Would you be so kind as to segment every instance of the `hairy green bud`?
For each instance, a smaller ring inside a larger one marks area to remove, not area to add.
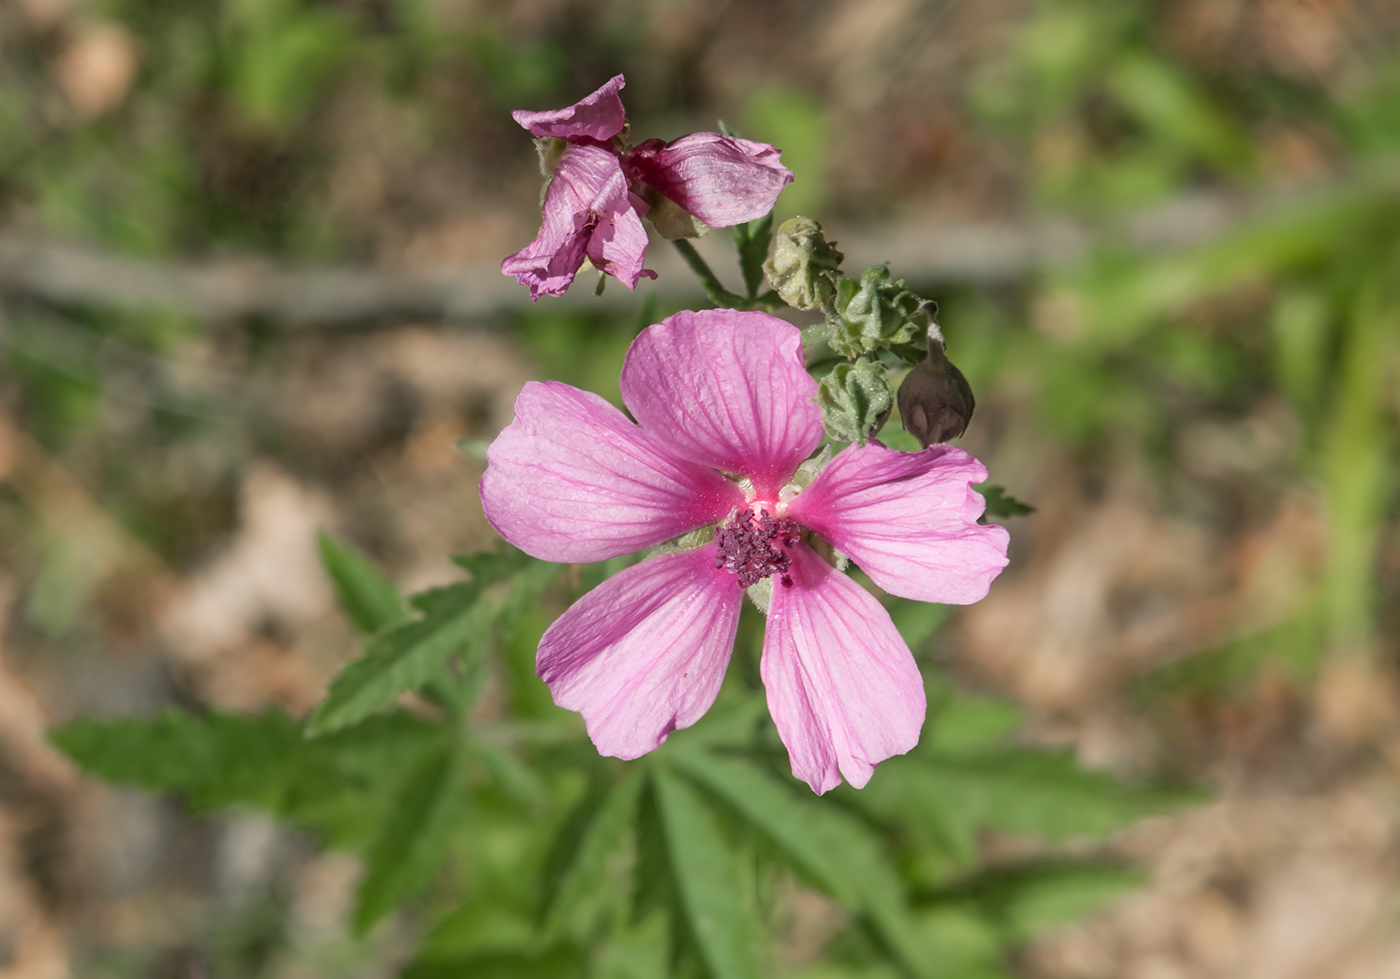
[[[879,431],[889,416],[893,402],[885,370],[878,362],[863,359],[853,363],[839,364],[820,381],[818,399],[823,411],[823,426],[833,439],[862,445]]]
[[[832,332],[830,344],[839,353],[851,358],[889,348],[912,364],[917,355],[911,352],[919,347],[929,325],[928,302],[907,288],[905,280],[891,278],[887,263],[866,268],[858,282],[845,277],[838,282],[834,303],[827,316]]]
[[[784,301],[795,308],[808,311],[822,308],[834,295],[843,254],[824,238],[820,223],[799,215],[786,221],[779,227],[773,256],[763,263],[763,269],[773,287]]]

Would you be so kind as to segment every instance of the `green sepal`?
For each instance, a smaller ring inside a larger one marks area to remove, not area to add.
[[[875,361],[863,359],[853,363],[839,364],[820,381],[818,401],[822,408],[824,429],[833,439],[862,445],[880,429],[889,416],[893,402],[884,368]]]
[[[839,353],[851,359],[883,349],[895,350],[905,361],[924,345],[929,325],[928,303],[908,288],[904,279],[892,279],[887,263],[866,268],[859,281],[843,277],[837,284],[835,297],[826,315],[833,331],[829,343]]]

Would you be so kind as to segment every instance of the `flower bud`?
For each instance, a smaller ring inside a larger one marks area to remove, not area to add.
[[[877,433],[887,419],[893,403],[885,370],[878,362],[863,359],[852,363],[838,364],[819,384],[818,400],[823,410],[823,426],[833,439],[862,445]]]
[[[800,310],[813,310],[821,308],[834,296],[843,254],[825,239],[820,224],[814,220],[799,216],[786,221],[779,227],[773,256],[764,262],[763,267],[770,283],[786,303]]]
[[[976,404],[971,388],[960,370],[946,358],[942,342],[930,336],[928,356],[911,370],[900,386],[897,397],[904,428],[925,447],[961,436],[969,423]]]
[[[922,339],[929,323],[928,303],[908,288],[905,280],[892,278],[886,263],[865,269],[859,281],[844,278],[839,281],[833,303],[826,316],[832,329],[830,345],[839,353],[852,358],[884,349],[907,348],[912,342],[922,346]]]

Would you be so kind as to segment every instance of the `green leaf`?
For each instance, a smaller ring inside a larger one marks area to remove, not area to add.
[[[473,590],[462,589],[452,601],[439,603],[428,616],[387,630],[373,640],[365,656],[346,665],[331,683],[326,697],[308,723],[308,735],[315,737],[343,728],[391,706],[400,693],[420,686],[432,678],[449,655],[467,645],[479,649],[489,636],[489,630],[498,609],[498,602],[482,597],[466,602]]]
[[[464,650],[462,682],[473,692],[474,658],[483,653],[498,622],[508,627],[559,572],[560,566],[532,560],[518,551],[453,558],[474,575],[474,581],[437,588],[413,597],[411,602],[424,616],[388,629],[375,637],[363,657],[346,665],[331,684],[327,695],[308,724],[308,734],[314,737],[352,725],[392,705],[399,694],[434,681],[450,684],[453,678],[443,674],[442,665],[453,652]],[[464,698],[445,688],[443,699],[461,709]],[[482,592],[486,585],[504,586]]]
[[[466,800],[461,760],[450,744],[426,759],[412,775],[394,801],[391,814],[365,855],[366,869],[358,891],[353,923],[357,934],[365,933],[375,922],[426,887],[446,862],[451,831],[463,812]]]
[[[495,550],[452,556],[451,561],[471,575],[471,584],[481,589],[518,573],[535,561],[523,552],[504,542],[498,542]]]
[[[771,211],[756,221],[735,226],[733,232],[748,299],[753,300],[757,298],[759,289],[764,281],[763,264],[767,257],[773,231],[773,215]]]
[[[754,919],[742,898],[743,889],[734,856],[722,838],[713,813],[687,783],[663,770],[653,774],[657,808],[665,839],[666,852],[688,930],[712,979],[756,979],[763,975],[758,956],[758,939]]]
[[[334,585],[340,603],[356,629],[366,637],[372,636],[389,626],[403,622],[408,615],[404,602],[397,588],[379,573],[367,559],[354,549],[337,541],[326,533],[320,533],[318,542],[323,564]]]
[[[887,762],[887,777],[875,781],[861,794],[861,802],[883,813],[914,820],[934,820],[969,838],[982,826],[1054,841],[1105,834],[1140,818],[1192,801],[1192,796],[1184,791],[1126,785],[1107,775],[1080,769],[1071,752],[1010,749],[948,755],[924,751]]]
[[[542,879],[544,891],[540,917],[547,934],[556,934],[574,917],[591,917],[590,908],[605,900],[610,890],[607,884],[610,858],[623,846],[635,813],[644,778],[640,771],[633,770],[618,782],[607,776],[596,779],[584,797],[565,821],[554,841]]]
[[[973,484],[973,489],[983,495],[986,500],[986,508],[983,517],[1006,517],[1027,515],[1036,511],[1034,507],[1019,501],[1005,493],[1003,487],[989,483]]]
[[[1078,862],[1045,862],[991,870],[945,891],[929,894],[923,899],[930,904],[972,908],[981,917],[996,923],[1008,943],[1024,942],[1047,930],[1082,918],[1143,884],[1145,876],[1141,870],[1108,863]]]
[[[523,948],[519,950],[484,952],[473,956],[452,958],[422,957],[412,962],[399,973],[401,979],[501,979],[581,979],[590,974],[587,969],[587,959],[582,950],[572,945],[558,945],[541,949]]]
[[[870,832],[854,819],[814,799],[801,801],[763,772],[743,762],[722,759],[701,751],[675,752],[673,762],[680,771],[731,806],[775,846],[795,870],[850,911],[868,916],[882,939],[910,974],[932,975],[915,940],[904,898],[904,887]]]
[[[936,753],[953,755],[980,752],[1004,743],[1023,723],[1023,712],[1012,704],[993,698],[976,697],[959,694],[949,694],[940,702],[936,701],[930,704],[930,715],[923,737],[924,746]]]
[[[195,809],[234,805],[255,806],[322,834],[335,845],[357,846],[375,833],[405,773],[440,743],[440,730],[402,712],[375,718],[360,727],[313,741],[305,740],[298,723],[280,711],[271,709],[256,717],[214,712],[199,718],[170,708],[153,718],[105,722],[81,720],[50,732],[50,740],[89,773],[109,781],[157,791],[180,791]]]

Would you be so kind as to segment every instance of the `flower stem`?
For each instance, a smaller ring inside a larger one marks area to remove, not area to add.
[[[689,241],[682,239],[674,239],[673,243],[687,264],[700,279],[710,301],[718,307],[726,307],[744,309],[749,307],[749,301],[725,289],[715,274]]]

